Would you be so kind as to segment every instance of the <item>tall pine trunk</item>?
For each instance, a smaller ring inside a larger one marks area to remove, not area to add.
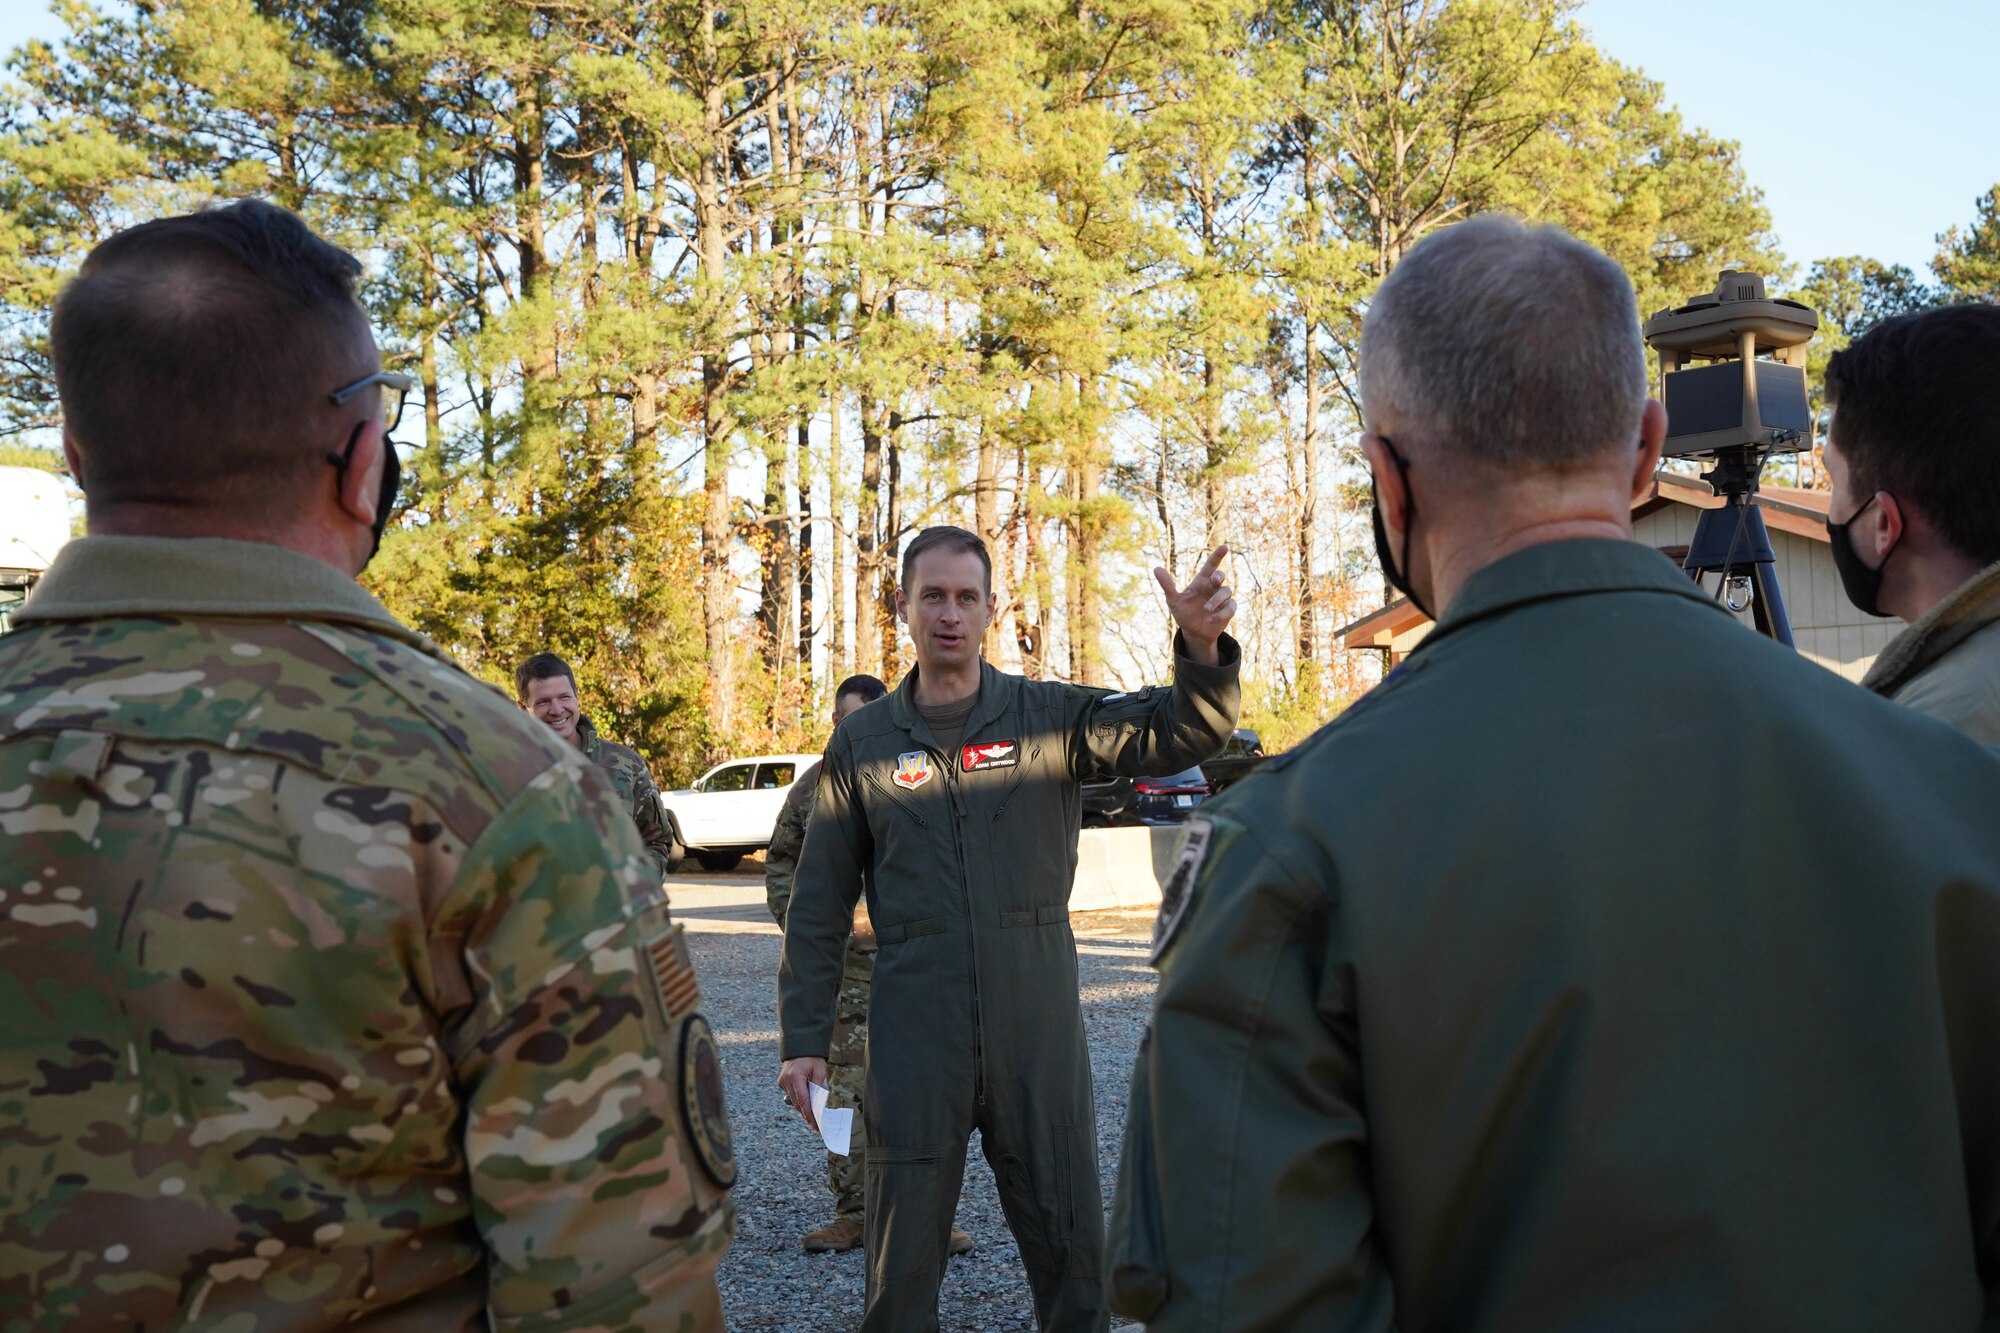
[[[700,547],[703,625],[710,684],[710,724],[725,737],[736,729],[736,661],[732,631],[735,608],[730,559],[728,473],[733,426],[728,402],[730,341],[726,306],[727,242],[724,194],[728,169],[725,130],[725,89],[718,66],[714,7],[703,6],[699,27],[704,137],[694,193],[703,435],[703,498]]]

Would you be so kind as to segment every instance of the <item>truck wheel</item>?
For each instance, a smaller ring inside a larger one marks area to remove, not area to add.
[[[677,873],[682,867],[687,855],[687,849],[676,819],[670,812],[666,817],[665,822],[670,838],[669,859],[667,874]]]
[[[712,873],[722,873],[735,869],[743,857],[740,852],[710,851],[695,851],[695,858],[703,868]]]

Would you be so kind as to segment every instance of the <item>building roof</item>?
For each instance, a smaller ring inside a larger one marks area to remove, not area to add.
[[[1830,497],[1827,493],[1767,484],[1760,485],[1757,496],[1768,528],[1824,543],[1829,540],[1825,525]],[[1381,609],[1353,621],[1338,631],[1348,647],[1407,651],[1431,621],[1404,598],[1398,598]],[[1698,477],[1663,471],[1656,473],[1650,493],[1633,504],[1632,517],[1637,520],[1675,504],[1698,509],[1718,509],[1724,502]]]

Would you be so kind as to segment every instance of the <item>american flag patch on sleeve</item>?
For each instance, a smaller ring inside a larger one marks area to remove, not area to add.
[[[695,1011],[701,1002],[699,988],[685,939],[685,926],[675,922],[644,947],[669,1026]]]

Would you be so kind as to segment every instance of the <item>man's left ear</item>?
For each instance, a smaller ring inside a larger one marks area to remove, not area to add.
[[[1907,517],[1903,512],[1903,503],[1895,494],[1885,491],[1877,491],[1873,508],[1875,517],[1864,525],[1864,532],[1873,548],[1870,552],[1877,567],[1896,549],[1907,529]]]

